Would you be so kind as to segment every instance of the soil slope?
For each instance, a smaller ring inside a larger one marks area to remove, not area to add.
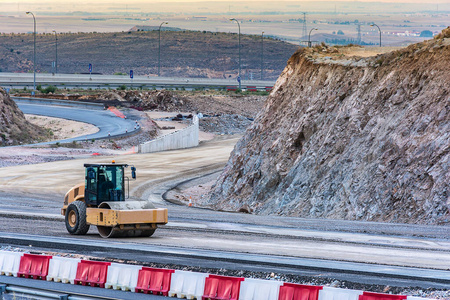
[[[5,146],[23,144],[36,142],[45,140],[51,135],[44,129],[38,126],[32,124],[26,120],[24,115],[14,102],[9,96],[4,89],[0,88],[0,146]]]
[[[268,214],[321,218],[433,224],[445,224],[450,222],[450,167],[450,92],[450,27],[434,39],[410,46],[404,49],[369,58],[346,58],[337,50],[324,46],[300,50],[292,56],[268,99],[262,112],[236,146],[223,172],[207,197],[203,198],[203,205],[218,209]]]

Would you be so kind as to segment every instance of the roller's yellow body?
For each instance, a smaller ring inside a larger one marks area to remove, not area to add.
[[[85,184],[81,183],[76,185],[67,192],[64,199],[64,204],[60,213],[66,217],[66,226],[71,234],[85,234],[91,224],[97,226],[99,232],[102,237],[137,236],[151,236],[158,226],[168,223],[168,210],[165,208],[156,208],[148,201],[133,200],[109,201],[102,202],[98,205],[85,201]],[[80,226],[84,226],[81,231]]]

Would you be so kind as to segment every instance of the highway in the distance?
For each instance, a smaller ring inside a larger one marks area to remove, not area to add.
[[[129,76],[121,75],[75,74],[46,74],[36,73],[36,85],[40,85],[43,87],[51,85],[61,88],[112,88],[116,89],[121,86],[137,88],[145,88],[149,89],[154,88],[174,88],[190,90],[195,89],[232,89],[237,88],[239,84],[236,79],[218,79],[196,78],[157,77],[153,76],[134,76],[133,80]],[[33,89],[33,73],[12,73],[0,72],[0,86],[8,89],[17,88],[21,89],[25,87],[28,89]],[[275,80],[260,81],[262,80],[241,80],[241,89],[254,89],[263,90],[270,89],[275,84]]]

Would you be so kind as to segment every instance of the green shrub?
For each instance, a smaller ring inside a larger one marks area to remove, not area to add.
[[[56,86],[49,85],[51,86],[49,86],[43,90],[41,91],[47,94],[51,92],[52,93],[53,93],[57,90]]]

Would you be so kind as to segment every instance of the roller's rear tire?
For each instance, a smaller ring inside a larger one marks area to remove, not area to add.
[[[71,234],[76,235],[85,235],[88,231],[90,227],[86,220],[86,204],[81,201],[73,201],[67,208],[65,216],[65,223],[67,231]]]

